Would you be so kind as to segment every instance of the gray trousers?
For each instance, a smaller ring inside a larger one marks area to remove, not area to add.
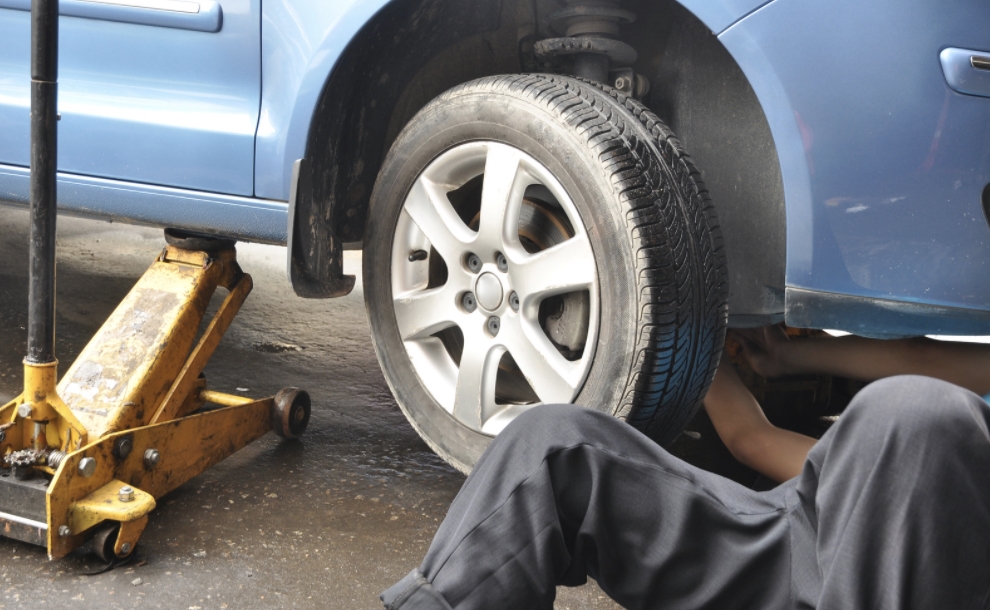
[[[768,492],[756,492],[682,462],[625,424],[600,413],[569,406],[539,406],[516,419],[489,447],[455,499],[421,566],[381,595],[386,607],[395,610],[552,609],[556,585],[580,585],[591,575],[608,595],[627,608],[662,608],[666,610],[816,608],[823,610],[896,609],[985,610],[990,602],[990,406],[976,395],[950,384],[922,377],[899,377],[876,382],[860,392],[839,421],[811,450],[801,475]]]

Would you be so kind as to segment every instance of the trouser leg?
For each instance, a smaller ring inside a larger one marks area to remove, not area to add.
[[[556,584],[578,585],[592,575],[605,592],[627,608],[704,609],[787,608],[790,593],[789,534],[783,507],[785,489],[762,495],[681,462],[627,425],[608,416],[576,407],[547,406],[536,408],[518,418],[491,445],[456,498],[420,568],[382,596],[390,608],[414,609],[552,608]]]
[[[925,609],[984,610],[990,601],[990,408],[982,399],[951,384],[923,377],[896,377],[878,382],[861,391],[833,429],[812,450],[796,490],[817,528],[817,559],[823,580],[818,610],[897,609]]]

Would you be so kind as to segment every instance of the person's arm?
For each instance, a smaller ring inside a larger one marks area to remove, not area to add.
[[[719,436],[735,458],[745,465],[775,481],[782,482],[799,474],[809,451],[816,441],[812,438],[773,426],[767,419],[757,401],[741,381],[728,357],[724,355],[710,389],[704,400],[704,406]]]
[[[986,344],[940,341],[923,338],[892,340],[869,339],[855,336],[788,339],[782,328],[776,326],[759,329],[733,331],[753,369],[759,374],[770,377],[792,374],[815,373],[831,374],[863,381],[871,381],[897,375],[921,375],[936,378],[956,384],[982,396],[990,394],[990,345]]]

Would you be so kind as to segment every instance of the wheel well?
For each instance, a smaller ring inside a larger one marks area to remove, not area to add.
[[[746,76],[718,38],[685,8],[671,2],[665,15],[639,13],[641,17],[630,29],[627,41],[640,51],[638,70],[649,77],[653,85],[650,105],[679,138],[698,166],[715,205],[724,240],[729,274],[730,326],[756,326],[783,320],[786,252],[786,222],[783,183],[776,148],[764,111]],[[652,34],[665,28],[664,37]]]
[[[382,160],[402,127],[430,100],[455,85],[487,75],[520,72],[516,7],[528,5],[528,0],[392,0],[364,27],[346,49],[325,87],[312,120],[306,155],[314,165],[313,201],[328,206],[337,236],[346,243],[362,240],[367,206]]]
[[[401,129],[428,101],[455,85],[483,76],[540,70],[531,53],[533,42],[552,34],[546,29],[546,14],[562,5],[558,0],[392,0],[350,42],[325,87],[312,120],[306,155],[314,167],[311,199],[343,243],[362,240],[367,207],[382,160]],[[627,28],[623,37],[640,52],[634,69],[649,78],[654,87],[646,101],[671,127],[697,162],[716,205],[725,238],[730,276],[730,314],[734,324],[764,323],[783,314],[785,227],[783,187],[774,143],[762,108],[742,71],[717,39],[695,16],[672,0],[627,0],[623,5],[638,14],[637,22]]]

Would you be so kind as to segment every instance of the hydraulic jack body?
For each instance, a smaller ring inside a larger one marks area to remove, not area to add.
[[[95,551],[106,559],[131,555],[157,499],[272,429],[284,438],[296,438],[305,430],[311,408],[307,393],[292,387],[260,400],[207,391],[203,369],[252,287],[252,279],[239,268],[232,240],[165,234],[170,242],[56,385],[58,360],[54,357],[56,93],[58,0],[32,0],[32,43],[31,262],[29,281],[28,353],[24,361],[24,393],[0,409],[0,535],[47,547],[50,559],[61,557],[96,536]],[[229,292],[206,328],[200,331],[211,298],[219,287]]]

